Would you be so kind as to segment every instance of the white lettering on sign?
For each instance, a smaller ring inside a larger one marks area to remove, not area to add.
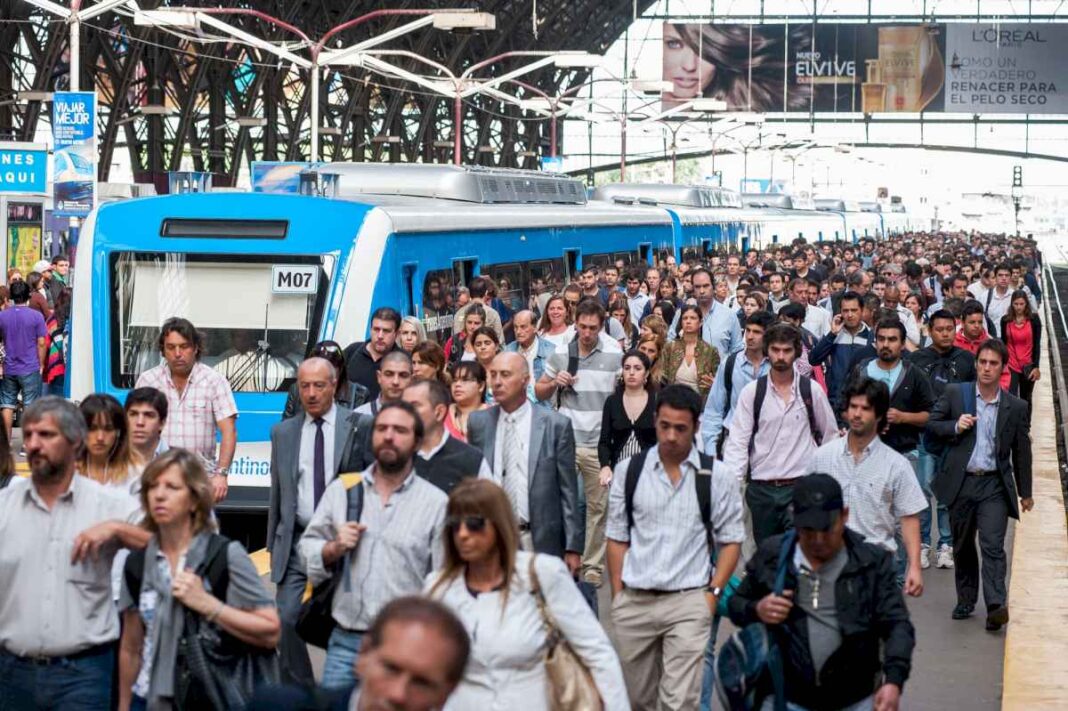
[[[279,294],[317,294],[319,269],[317,265],[273,265],[272,292]]]

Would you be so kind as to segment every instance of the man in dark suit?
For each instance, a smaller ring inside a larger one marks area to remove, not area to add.
[[[266,545],[271,555],[271,581],[276,584],[276,597],[283,628],[280,649],[283,666],[297,683],[312,684],[314,680],[306,646],[296,633],[295,626],[307,580],[304,565],[297,548],[300,536],[309,521],[327,484],[334,479],[348,459],[362,460],[362,456],[353,453],[363,439],[362,429],[371,429],[357,426],[362,418],[335,403],[336,371],[326,359],[314,357],[304,361],[297,373],[298,391],[304,413],[276,424],[271,430],[271,484]]]
[[[530,374],[525,358],[517,353],[501,353],[490,363],[489,382],[497,406],[471,414],[468,429],[468,442],[480,450],[512,502],[520,524],[521,539],[525,549],[562,557],[573,574],[579,569],[584,542],[584,532],[578,518],[578,475],[575,463],[575,443],[570,420],[554,411],[532,406],[527,397]]]
[[[1020,510],[1030,511],[1032,507],[1032,456],[1026,403],[1000,388],[1000,377],[1008,357],[1005,345],[996,339],[989,339],[980,346],[976,354],[977,383],[948,384],[931,413],[928,430],[944,446],[945,454],[932,486],[937,498],[948,505],[953,536],[957,603],[952,615],[954,619],[964,619],[972,614],[978,597],[979,565],[974,542],[977,530],[982,558],[983,595],[987,606],[986,630],[999,630],[1009,620],[1006,597],[1006,557],[1004,542],[1009,516],[1019,519]]]
[[[475,477],[493,479],[492,473],[485,461],[480,450],[450,435],[444,424],[450,400],[448,388],[440,380],[416,380],[403,391],[402,399],[415,409],[424,425],[424,435],[415,459],[416,473],[448,494],[462,479]]]

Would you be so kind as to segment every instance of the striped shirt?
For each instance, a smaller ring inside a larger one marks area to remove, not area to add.
[[[672,591],[706,586],[711,578],[713,567],[704,541],[707,532],[702,521],[693,479],[701,465],[696,447],[692,447],[688,457],[681,467],[682,476],[677,484],[672,483],[659,457],[657,446],[649,450],[634,493],[633,506],[634,528],[629,529],[625,503],[625,481],[630,458],[623,460],[616,465],[610,488],[606,534],[609,539],[630,544],[623,561],[622,581],[626,587],[634,589]],[[743,508],[738,482],[723,474],[718,466],[712,471],[711,517],[716,546],[744,542]]]
[[[896,551],[895,533],[898,519],[917,514],[929,505],[920,487],[912,467],[907,459],[887,445],[877,436],[865,448],[858,463],[848,447],[849,436],[834,440],[819,448],[811,459],[806,473],[826,473],[835,478],[842,487],[845,506],[849,508],[848,527],[860,534],[869,542],[892,552]]]
[[[447,497],[440,489],[412,472],[384,504],[374,488],[375,464],[363,472],[364,501],[360,522],[366,525],[354,552],[349,553],[348,580],[340,582],[333,600],[333,617],[342,628],[365,632],[380,610],[394,598],[420,593],[426,574],[441,567],[443,556],[442,538]],[[338,525],[345,522],[347,510],[347,491],[338,478],[328,485],[299,544],[301,554],[306,563],[309,580],[314,586],[331,576],[323,564],[322,551],[326,543],[335,539]]]
[[[599,336],[599,343],[589,355],[579,358],[575,387],[560,390],[560,403],[559,412],[571,419],[577,448],[597,448],[604,406],[608,398],[615,390],[621,370],[622,352],[618,342],[602,331]],[[544,374],[552,379],[560,372],[567,372],[569,355],[567,345],[562,345],[546,360]]]

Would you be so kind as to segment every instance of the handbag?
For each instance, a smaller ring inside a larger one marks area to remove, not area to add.
[[[298,636],[307,643],[325,650],[336,624],[332,614],[332,603],[339,581],[344,579],[348,585],[348,565],[350,556],[346,555],[341,562],[334,565],[330,577],[313,587],[310,582],[303,598],[295,627]],[[347,498],[346,521],[359,521],[362,512],[363,494],[362,477],[358,474],[345,473],[338,476],[346,490]]]
[[[531,589],[546,629],[548,648],[545,657],[545,665],[551,711],[592,711],[602,709],[603,705],[598,689],[588,668],[575,652],[560,630],[548,609],[535,568],[536,554],[530,556],[529,573]]]
[[[236,639],[194,612],[183,608],[183,631],[178,643],[178,651],[175,666],[175,685],[174,706],[179,709],[227,709],[242,708],[249,703],[256,689],[263,685],[278,685],[281,679],[277,650],[263,650]],[[225,599],[228,576],[226,553],[230,541],[222,536],[212,535],[204,560],[197,568],[196,573],[207,578],[215,595]]]

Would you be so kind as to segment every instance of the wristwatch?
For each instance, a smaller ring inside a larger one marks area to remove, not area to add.
[[[718,599],[721,595],[724,588],[717,586],[710,585],[706,587],[706,593],[710,594],[714,596]]]

